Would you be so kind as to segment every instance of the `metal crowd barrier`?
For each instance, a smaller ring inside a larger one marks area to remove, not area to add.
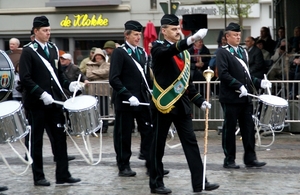
[[[289,105],[285,122],[287,127],[295,132],[299,129],[300,133],[300,128],[297,127],[300,125],[300,101],[298,98],[298,92],[300,95],[300,80],[286,81],[278,80],[271,80],[272,86],[271,94],[280,97],[288,101]],[[211,91],[210,98],[210,103],[213,105],[209,113],[209,118],[208,120],[210,129],[215,129],[222,124],[223,120],[223,111],[219,101],[218,90],[219,92],[219,81],[211,81],[210,84]],[[99,92],[101,88],[105,87],[110,93],[108,98],[108,102],[102,102],[103,105],[108,104],[109,114],[102,115],[102,120],[114,120],[114,112],[113,105],[111,102],[111,95],[112,90],[107,81],[97,81],[89,84],[86,90],[85,94],[92,95],[98,97],[100,96]],[[198,108],[193,104],[191,104],[192,108],[192,113],[194,124],[200,121],[205,121],[205,112]],[[194,83],[200,92],[201,91],[206,92],[206,88],[207,86],[206,81],[195,81]],[[253,98],[254,104],[254,110],[256,104],[258,100],[255,98]],[[294,93],[294,95],[290,95],[291,89]],[[207,95],[203,94],[205,100]],[[198,124],[205,125],[202,122]],[[105,83],[107,85],[102,85]],[[262,93],[263,91],[259,92]]]

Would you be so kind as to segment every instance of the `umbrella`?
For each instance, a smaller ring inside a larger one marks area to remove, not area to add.
[[[148,48],[148,44],[156,40],[157,39],[157,35],[156,30],[154,25],[150,20],[146,25],[144,32],[144,46],[145,50],[149,56],[150,52]]]

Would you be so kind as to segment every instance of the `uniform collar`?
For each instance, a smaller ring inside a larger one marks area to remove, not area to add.
[[[126,41],[126,43],[134,52],[135,50],[136,48],[137,50],[137,45],[136,47],[132,45]]]
[[[40,42],[36,39],[35,40],[42,48],[44,51],[44,47],[48,45],[46,44],[48,43],[44,44]]]

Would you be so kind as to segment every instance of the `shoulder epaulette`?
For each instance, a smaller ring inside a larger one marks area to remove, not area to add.
[[[48,41],[48,44],[50,48],[55,47],[56,47],[56,44],[52,42]]]
[[[226,45],[221,47],[224,48],[224,49],[229,47],[227,46],[229,45]]]
[[[31,42],[28,43],[23,46],[23,48],[27,47],[31,44],[33,43]]]
[[[157,40],[153,42],[161,44],[165,43],[163,42],[165,41]]]
[[[244,48],[243,47],[239,45],[238,47],[241,49],[242,49],[243,52],[244,50]]]

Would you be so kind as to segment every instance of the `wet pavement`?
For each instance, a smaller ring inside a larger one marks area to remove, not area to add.
[[[86,195],[146,195],[151,193],[148,184],[149,177],[145,174],[146,170],[144,165],[144,161],[138,159],[140,138],[138,133],[133,133],[132,140],[132,149],[131,166],[133,170],[137,172],[137,176],[129,178],[118,177],[118,171],[115,160],[115,155],[113,146],[112,127],[110,126],[108,132],[102,136],[102,158],[100,163],[96,165],[89,165],[84,159],[69,137],[68,138],[68,149],[69,155],[73,155],[77,158],[69,163],[69,169],[73,177],[81,178],[82,182],[71,185],[66,184],[60,185],[55,185],[55,165],[48,137],[44,135],[44,170],[47,180],[51,181],[51,186],[47,187],[37,187],[33,185],[31,166],[23,176],[14,175],[7,167],[0,159],[1,179],[0,185],[6,185],[9,189],[1,194],[46,195],[67,195],[71,194]],[[220,184],[220,188],[214,191],[198,193],[199,194],[224,194],[229,195],[252,194],[300,194],[300,134],[291,134],[287,132],[277,133],[275,137],[275,142],[269,147],[256,147],[258,160],[267,162],[266,166],[260,169],[246,168],[243,164],[243,153],[242,142],[237,135],[237,156],[236,163],[240,165],[240,169],[231,170],[225,169],[222,166],[224,156],[221,145],[221,137],[216,130],[210,130],[208,140],[207,167],[206,172],[207,177],[210,182],[216,182]],[[171,171],[164,179],[165,185],[173,191],[172,195],[187,195],[194,194],[191,187],[190,174],[181,146],[174,148],[170,148],[166,147],[164,159],[163,160],[165,168]],[[17,172],[22,172],[27,167],[12,150],[8,144],[2,144],[0,147],[1,152],[6,158],[13,170]],[[100,148],[100,138],[94,137],[90,137],[90,141],[93,152],[94,162],[98,161]],[[196,131],[199,145],[203,158],[203,131]],[[77,137],[72,137],[83,151],[86,153],[82,139]],[[12,144],[20,154],[24,154],[24,147],[23,149],[18,142]],[[168,143],[171,145],[179,143],[177,135],[175,133],[175,139]],[[271,137],[265,137],[261,139],[271,140]]]

